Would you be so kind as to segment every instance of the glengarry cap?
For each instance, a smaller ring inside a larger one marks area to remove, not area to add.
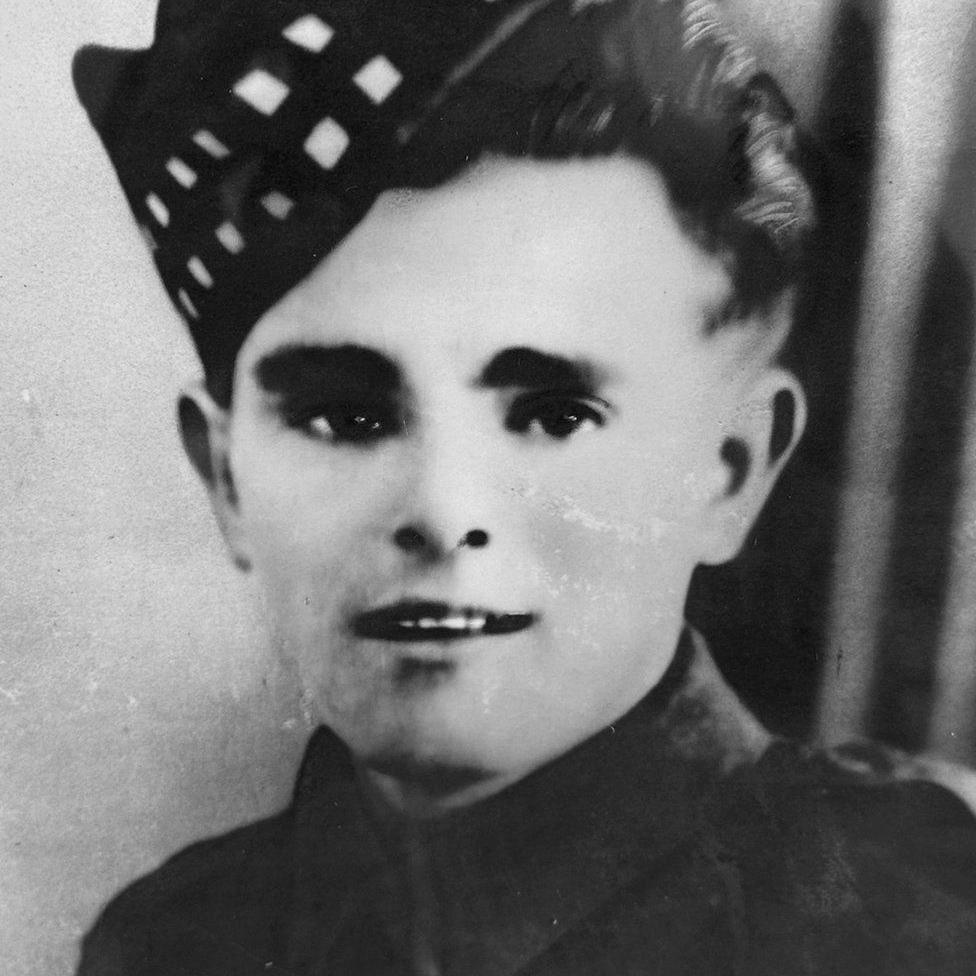
[[[213,393],[228,400],[229,366],[254,323],[317,265],[367,213],[379,194],[390,188],[436,186],[487,151],[544,158],[617,151],[623,146],[661,169],[676,207],[694,210],[715,240],[761,241],[747,249],[752,271],[739,277],[760,293],[775,291],[812,218],[808,189],[796,165],[792,114],[773,83],[718,17],[714,0],[161,0],[153,45],[143,52],[86,47],[75,58],[75,86],[108,152],[172,303],[189,325]]]
[[[570,4],[555,0],[161,0],[152,47],[141,52],[88,46],[75,55],[74,76],[77,92],[109,154],[169,297],[187,322],[205,368],[232,357],[257,319],[315,266],[366,213],[380,192],[402,181],[411,140],[451,87],[543,9],[558,6],[567,17]]]

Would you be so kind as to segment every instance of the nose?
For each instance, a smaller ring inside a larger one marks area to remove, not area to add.
[[[478,550],[490,546],[493,536],[493,519],[489,502],[491,494],[490,462],[487,456],[485,439],[469,428],[463,429],[455,413],[455,423],[431,425],[418,440],[413,456],[407,463],[406,478],[403,483],[404,495],[392,528],[391,541],[400,552],[430,559],[439,559],[465,549]]]
[[[444,540],[438,539],[436,533],[428,528],[416,524],[402,525],[393,532],[393,543],[404,552],[438,554],[443,553],[448,549],[468,547],[473,548],[483,548],[489,544],[490,538],[487,531],[477,528],[468,530],[456,543],[453,547],[444,545]]]

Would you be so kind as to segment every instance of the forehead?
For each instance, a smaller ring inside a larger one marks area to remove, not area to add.
[[[652,344],[667,347],[699,341],[705,320],[729,297],[730,280],[719,260],[705,253],[679,227],[659,177],[642,163],[622,158],[560,163],[489,160],[450,184],[430,191],[398,191],[385,194],[348,238],[256,325],[240,354],[245,365],[279,344],[354,343],[375,347],[396,357],[419,357],[448,347],[459,356],[488,357],[500,347],[530,345],[599,358],[609,350],[624,355]]]

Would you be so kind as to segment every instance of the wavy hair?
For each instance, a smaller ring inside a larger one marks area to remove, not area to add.
[[[648,163],[661,175],[681,225],[704,249],[723,258],[732,279],[734,295],[716,324],[768,309],[797,278],[815,222],[812,192],[802,169],[794,113],[777,84],[725,22],[713,0],[574,0],[571,19],[565,13],[528,19],[523,8],[517,30],[506,24],[433,97],[424,123],[410,133],[413,183],[430,186],[443,181],[467,162],[487,153],[545,160],[600,157],[623,153]]]

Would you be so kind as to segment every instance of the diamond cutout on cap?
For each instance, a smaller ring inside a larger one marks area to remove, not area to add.
[[[233,92],[259,112],[268,116],[273,115],[290,92],[290,88],[282,81],[263,69],[258,68],[253,70],[237,82],[233,87]]]
[[[231,254],[236,255],[240,253],[245,247],[245,241],[236,227],[230,221],[224,221],[215,231],[215,235],[223,247]]]
[[[261,197],[261,202],[265,209],[270,215],[279,220],[283,220],[287,218],[294,206],[294,202],[282,193],[276,190],[272,190]]]
[[[383,55],[378,55],[365,64],[353,77],[353,82],[370,98],[373,103],[378,105],[385,101],[403,80],[403,76],[395,66]]]
[[[196,307],[185,290],[181,288],[178,291],[178,298],[184,309],[191,318],[197,320],[201,317]]]
[[[203,286],[209,289],[213,286],[213,278],[206,267],[197,255],[193,255],[187,263],[187,268],[196,280]]]
[[[230,151],[228,147],[224,144],[208,130],[200,129],[192,137],[193,142],[215,159],[222,159],[229,155]]]
[[[334,29],[313,14],[308,14],[296,20],[282,31],[283,36],[297,46],[301,47],[313,53],[319,53],[327,46],[334,36]]]
[[[332,117],[325,117],[312,131],[304,143],[304,150],[323,168],[328,170],[333,169],[345,152],[350,142],[349,137],[345,130]]]
[[[186,189],[192,188],[197,180],[197,174],[182,160],[177,157],[171,157],[166,164],[166,169],[177,182]]]
[[[144,241],[151,252],[155,252],[158,248],[158,244],[150,228],[145,224],[139,223],[139,230]]]
[[[146,196],[145,200],[146,204],[152,215],[163,228],[169,226],[169,210],[159,197],[155,193],[151,193]]]

